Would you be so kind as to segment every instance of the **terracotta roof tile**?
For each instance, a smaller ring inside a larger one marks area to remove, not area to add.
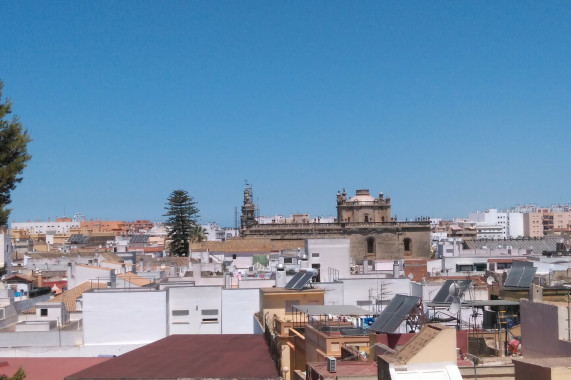
[[[69,376],[65,380],[94,379],[167,379],[192,378],[265,379],[279,379],[280,375],[271,357],[268,347],[262,334],[235,334],[191,335],[172,335],[160,340]]]
[[[281,250],[297,249],[299,247],[303,247],[305,243],[303,239],[299,240],[277,240],[261,238],[232,238],[223,242],[209,241],[191,244],[191,249],[195,251],[204,251],[208,250],[218,252],[267,252]]]
[[[129,274],[118,274],[116,275],[117,277],[134,285],[142,287],[149,285],[154,283],[150,280],[137,275],[132,273],[127,273]]]
[[[83,293],[89,290],[96,288],[107,288],[107,283],[100,283],[93,281],[88,281],[79,285],[56,296],[47,302],[56,303],[63,302],[68,312],[74,312],[78,311],[76,308],[76,300],[81,297]],[[24,314],[35,314],[37,308],[33,307],[33,308],[23,311]]]

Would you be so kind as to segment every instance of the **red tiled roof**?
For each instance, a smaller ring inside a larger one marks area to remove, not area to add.
[[[217,334],[215,335],[172,335],[163,339],[127,353],[103,363],[68,376],[65,380],[106,379],[166,379],[189,378],[222,378],[245,379],[279,379],[279,374],[273,361],[263,335],[259,334]]]
[[[378,372],[376,361],[344,361],[338,360],[337,362],[336,373],[333,374],[327,370],[327,362],[319,362],[307,363],[308,366],[319,375],[320,375],[324,378],[329,378],[342,376],[345,377],[351,377],[376,376]]]
[[[101,357],[57,357],[43,358],[34,357],[24,358],[20,357],[14,358],[0,358],[0,375],[5,374],[12,377],[21,366],[26,375],[25,380],[61,380],[66,376],[73,373],[90,367],[94,365],[102,363],[110,359]]]
[[[162,252],[164,249],[164,247],[160,246],[156,246],[158,247],[143,247],[143,252]]]

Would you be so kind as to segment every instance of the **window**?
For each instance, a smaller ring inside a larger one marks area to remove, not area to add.
[[[412,242],[410,238],[405,238],[403,241],[404,247],[404,251],[406,252],[410,252],[411,250],[411,244]]]
[[[457,264],[456,267],[456,271],[459,272],[464,272],[473,271],[473,265],[469,264]]]
[[[236,254],[233,254],[232,257],[233,260],[236,260],[237,256]]]
[[[203,309],[202,312],[203,317],[205,315],[211,316],[212,315],[218,315],[218,309]]]
[[[48,309],[40,309],[40,316],[48,316]]]
[[[375,242],[374,238],[370,237],[367,240],[367,253],[370,254],[375,253]]]
[[[202,324],[213,324],[218,323],[218,318],[203,318],[202,320]]]
[[[292,264],[293,262],[293,258],[289,257],[288,259],[287,257],[283,259],[285,265],[286,264]]]
[[[487,267],[486,263],[475,263],[474,265],[475,271],[484,271],[488,268]]]
[[[319,257],[320,254],[318,253],[312,253],[312,257]]]
[[[185,316],[189,315],[189,310],[172,310],[172,315],[173,317],[178,316]]]

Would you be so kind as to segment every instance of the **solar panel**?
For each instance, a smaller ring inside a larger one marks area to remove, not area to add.
[[[313,272],[298,272],[286,285],[284,288],[287,289],[293,289],[300,290],[310,281],[314,274]]]
[[[395,331],[402,322],[415,307],[419,301],[420,297],[401,295],[396,295],[388,306],[384,309],[371,326],[370,330],[382,333],[391,333]]]
[[[525,267],[522,274],[517,286],[527,288],[525,287],[530,287],[534,277],[537,270],[537,268],[535,267]]]
[[[517,287],[520,279],[522,275],[524,268],[523,266],[512,266],[504,283],[505,288],[506,287]]]
[[[448,303],[452,302],[452,297],[449,292],[450,287],[453,282],[459,285],[459,291],[458,295],[461,299],[467,289],[468,289],[472,282],[471,280],[446,280],[436,295],[431,302],[440,303]]]

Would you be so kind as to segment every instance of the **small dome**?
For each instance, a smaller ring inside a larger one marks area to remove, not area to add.
[[[285,268],[284,264],[283,263],[279,263],[277,266],[277,270],[284,270]]]
[[[374,202],[376,199],[369,194],[369,190],[356,190],[356,195],[350,198],[348,202]]]

